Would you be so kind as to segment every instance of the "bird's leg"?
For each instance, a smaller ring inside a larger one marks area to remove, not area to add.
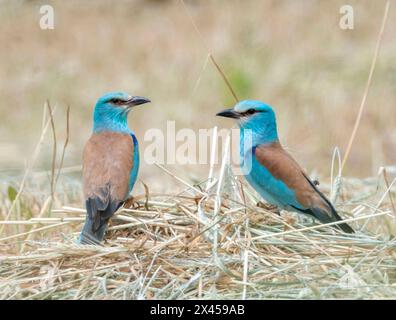
[[[278,207],[276,205],[266,204],[260,201],[256,204],[257,207],[262,208],[268,211],[270,211],[280,216],[280,211]]]

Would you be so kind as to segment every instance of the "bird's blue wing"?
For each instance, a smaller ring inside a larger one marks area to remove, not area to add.
[[[130,133],[130,134],[132,138],[134,147],[133,158],[133,166],[130,175],[129,186],[129,192],[131,192],[135,184],[137,178],[139,167],[139,160],[140,162],[139,155],[139,150],[138,141],[134,133]]]
[[[304,213],[316,218],[323,223],[333,222],[342,220],[329,200],[319,191],[302,170],[294,159],[281,147],[279,143],[268,144],[253,148],[245,155],[244,160],[246,160],[246,155],[251,157],[251,170],[245,174],[247,179],[261,196],[270,203],[282,208],[293,211]],[[354,233],[353,229],[345,223],[337,225],[339,228],[348,233]],[[247,165],[243,166],[248,169]]]
[[[262,165],[257,159],[255,153],[255,147],[251,151],[251,166],[248,171],[245,172],[245,176],[248,181],[253,187],[265,200],[274,205],[278,206],[282,208],[292,207],[293,206],[299,209],[304,209],[304,207],[300,204],[296,198],[295,192],[291,189],[282,181],[274,177],[269,170]]]

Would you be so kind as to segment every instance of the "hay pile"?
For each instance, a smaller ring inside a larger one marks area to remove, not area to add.
[[[358,180],[344,178],[337,206],[341,213],[358,232],[350,236],[327,226],[317,225],[310,220],[290,213],[282,212],[281,216],[262,206],[258,206],[255,194],[231,175],[223,175],[221,189],[217,180],[189,187],[179,195],[149,194],[138,196],[112,220],[104,246],[81,246],[74,243],[85,217],[85,210],[69,207],[53,210],[50,217],[39,217],[8,222],[7,229],[18,224],[20,233],[3,233],[0,242],[0,299],[241,299],[320,299],[337,298],[347,299],[396,298],[396,243],[393,234],[396,226],[390,189],[378,179]],[[320,185],[325,192],[330,189]]]

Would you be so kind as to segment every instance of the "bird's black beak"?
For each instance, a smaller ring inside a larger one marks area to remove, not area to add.
[[[216,116],[226,117],[229,118],[238,119],[240,118],[240,114],[232,109],[226,109],[216,114]]]
[[[128,108],[129,107],[135,106],[139,105],[151,102],[152,101],[147,98],[139,96],[133,96],[132,98],[127,101]]]

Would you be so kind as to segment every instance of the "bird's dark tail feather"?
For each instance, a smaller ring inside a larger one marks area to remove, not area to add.
[[[331,205],[330,209],[331,207],[331,216],[326,212],[319,208],[315,208],[315,207],[307,209],[301,209],[293,206],[296,210],[311,216],[323,223],[330,223],[340,221],[342,221],[342,219]],[[339,223],[341,224],[334,225],[332,226],[339,229],[347,233],[354,233],[355,231],[346,223]]]
[[[346,223],[341,223],[336,225],[334,225],[346,233],[355,233],[355,231]],[[335,221],[341,221],[343,220],[338,214],[332,205],[331,204],[332,214],[334,218],[335,216]]]
[[[324,213],[320,210],[321,212],[315,208],[314,207],[312,211],[314,216],[323,223],[329,223],[333,222],[342,221],[343,220],[334,209],[333,207],[332,210],[332,215],[331,219],[326,213]],[[340,223],[336,225],[333,226],[337,228],[338,228],[344,232],[347,233],[355,233],[355,231],[346,223]]]
[[[110,217],[116,212],[123,202],[117,201],[104,201],[99,198],[90,198],[86,200],[87,215],[86,220],[79,239],[79,244],[100,244],[104,237]]]
[[[302,173],[305,178],[309,183],[313,189],[317,192],[322,199],[327,205],[331,212],[326,212],[319,208],[314,207],[304,210],[297,209],[312,216],[313,216],[323,223],[329,223],[333,222],[342,221],[342,218],[338,214],[331,202],[327,199],[310,179],[303,173]],[[333,226],[347,233],[356,233],[347,223],[341,223]]]
[[[102,240],[103,240],[107,226],[107,222],[102,224],[99,228],[100,229],[95,229],[94,226],[94,221],[87,217],[82,231],[81,232],[79,239],[79,243],[81,244],[94,245],[100,245]]]
[[[343,231],[346,233],[348,233],[352,234],[356,232],[346,223],[341,223],[343,224],[339,224],[338,227]]]

